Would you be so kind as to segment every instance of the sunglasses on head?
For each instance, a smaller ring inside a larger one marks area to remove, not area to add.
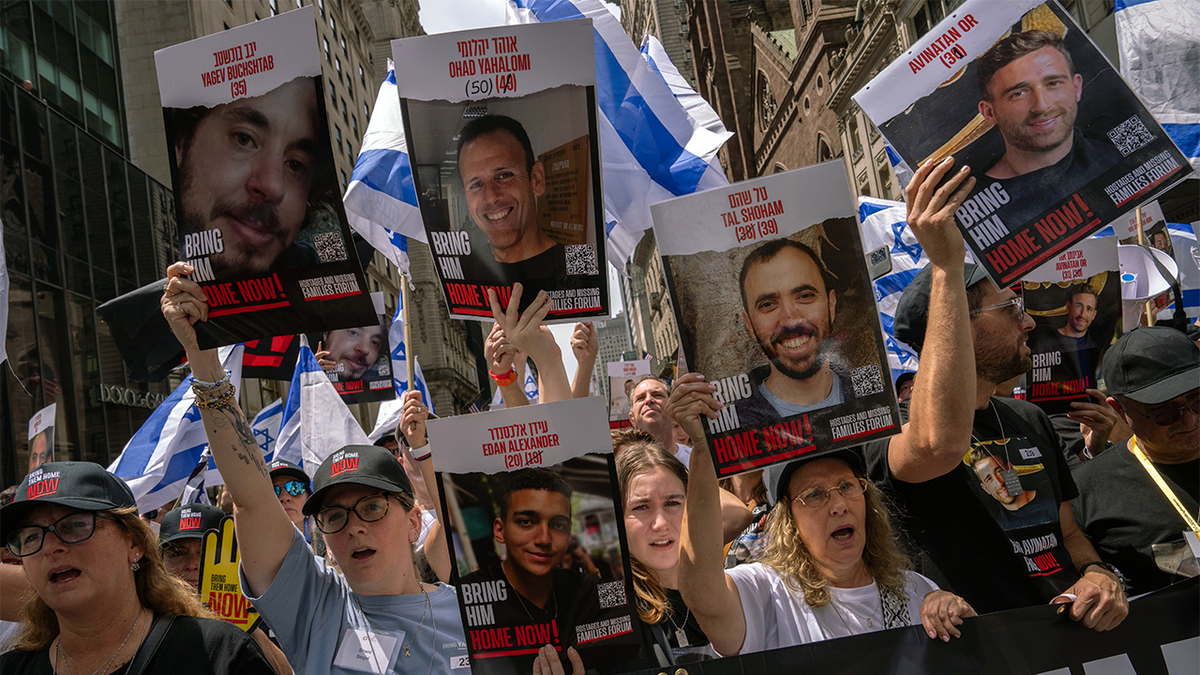
[[[281,490],[286,490],[289,495],[296,497],[308,493],[308,488],[306,484],[300,481],[294,480],[286,482],[283,486],[275,485],[274,490],[277,497],[281,496]]]

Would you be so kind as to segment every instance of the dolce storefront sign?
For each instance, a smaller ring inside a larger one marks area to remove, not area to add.
[[[99,384],[97,388],[99,401],[134,407],[154,409],[167,398],[167,395],[140,391],[113,385]]]

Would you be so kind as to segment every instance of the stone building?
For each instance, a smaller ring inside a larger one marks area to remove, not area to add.
[[[592,394],[608,401],[609,382],[607,364],[624,360],[626,353],[633,348],[630,331],[629,316],[626,312],[620,312],[612,319],[593,322],[597,333],[599,350],[592,375]]]
[[[692,88],[696,89],[696,75],[689,38],[688,13],[686,0],[621,0],[621,24],[635,44],[640,46],[646,34],[652,34],[658,39],[678,71],[688,82]]]

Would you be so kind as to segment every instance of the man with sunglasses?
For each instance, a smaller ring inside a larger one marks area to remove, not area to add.
[[[1167,490],[1194,520],[1200,503],[1200,350],[1185,334],[1171,327],[1139,327],[1116,342],[1107,353],[1104,372],[1110,403],[1135,431],[1130,439],[1084,465],[1074,474],[1081,494],[1073,503],[1080,528],[1089,536],[1105,563],[1115,565],[1125,574],[1132,593],[1147,593],[1199,572],[1195,557],[1185,539],[1189,524],[1173,505]],[[1160,476],[1167,491],[1159,487],[1152,472]]]
[[[276,459],[269,464],[269,471],[275,493],[292,523],[311,543],[312,535],[308,530],[305,517],[302,511],[304,506],[308,500],[310,492],[310,479],[306,472],[299,466],[286,460]]]
[[[1120,623],[1129,611],[1119,575],[1095,564],[1101,560],[1075,523],[1069,502],[1077,495],[1059,439],[1046,413],[1023,401],[995,396],[998,385],[1029,370],[1032,361],[1027,339],[1035,324],[1012,289],[996,287],[979,266],[965,263],[965,245],[953,217],[975,184],[966,166],[950,174],[954,159],[921,167],[906,190],[909,224],[931,262],[905,289],[895,313],[895,338],[913,347],[922,358],[907,420],[900,434],[864,447],[871,477],[884,484],[898,502],[907,534],[929,557],[954,590],[981,614],[1036,604],[1074,601],[1069,616],[1095,630],[1108,630]],[[999,472],[1009,498],[1036,489],[1038,499],[1052,498],[1058,518],[1014,528],[1002,519],[995,499],[967,459],[976,449],[1003,460],[1004,470]]]

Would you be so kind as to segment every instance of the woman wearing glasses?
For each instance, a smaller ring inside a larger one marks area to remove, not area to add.
[[[414,507],[413,491],[401,464],[386,450],[373,446],[347,446],[329,456],[314,473],[313,494],[306,496],[300,512],[313,518],[342,574],[314,556],[282,503],[300,498],[283,485],[277,498],[272,478],[214,350],[199,350],[193,324],[207,317],[207,304],[202,289],[181,275],[193,272],[186,262],[170,266],[162,309],[192,366],[197,400],[215,459],[233,499],[243,588],[274,632],[290,661],[312,672],[350,674],[395,672],[404,674],[449,673],[454,666],[465,667],[467,651],[455,590],[446,584],[422,584],[414,566],[413,546],[421,527],[420,511]],[[426,543],[427,555],[443,580],[448,572],[445,538],[436,523]],[[409,403],[400,422],[407,428],[410,422],[424,436],[423,406]],[[429,487],[436,485],[427,451],[418,463]]]
[[[9,552],[21,558],[23,571],[31,590],[22,610],[23,629],[0,660],[0,672],[39,675],[83,673],[144,675],[169,673],[173,675],[240,673],[274,675],[258,646],[242,631],[225,622],[208,619],[194,591],[167,571],[153,530],[138,516],[134,496],[123,482],[98,465],[86,462],[54,462],[40,465],[23,480],[12,503],[0,509],[0,530]]]
[[[721,406],[712,396],[713,387],[694,372],[678,379],[668,408],[696,445],[691,459],[690,480],[679,574],[683,598],[718,652],[730,656],[921,623],[931,638],[958,637],[962,619],[976,614],[963,599],[939,589],[927,578],[905,569],[908,561],[895,546],[887,510],[877,489],[862,477],[861,461],[855,453],[846,451],[770,466],[763,475],[773,507],[767,527],[768,547],[758,562],[723,570],[720,538],[717,481],[699,415],[714,417]]]

